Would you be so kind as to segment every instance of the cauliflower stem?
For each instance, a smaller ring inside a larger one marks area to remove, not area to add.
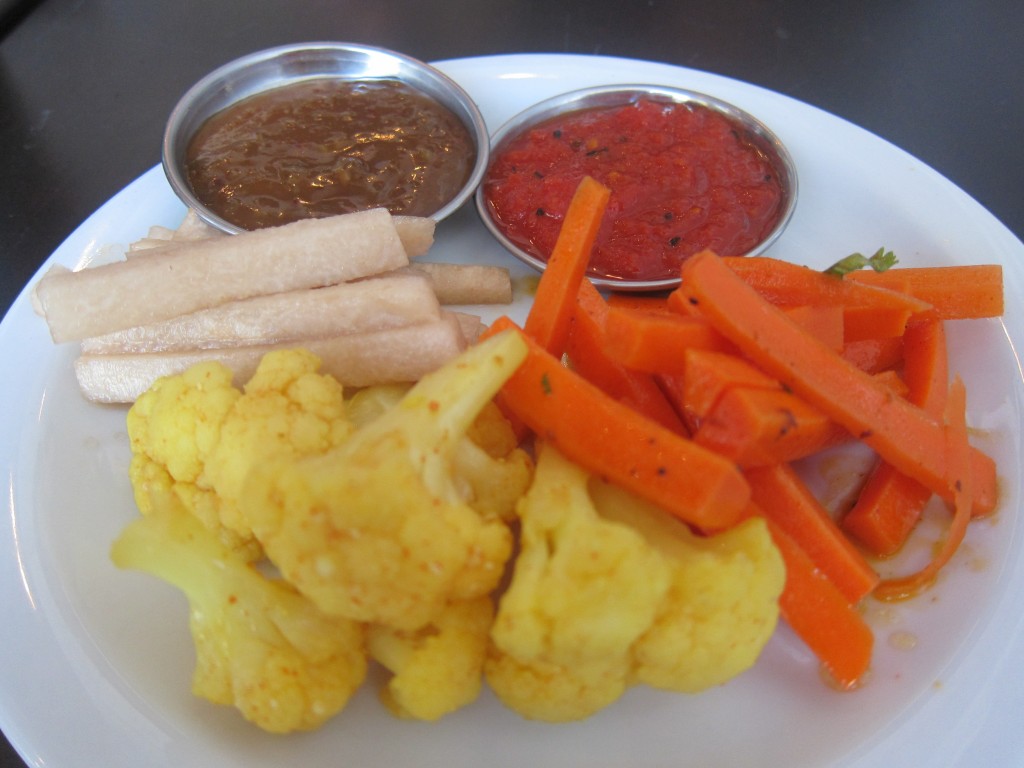
[[[278,733],[315,729],[343,708],[365,677],[367,667],[363,627],[344,618],[327,616],[285,582],[268,578],[220,540],[170,495],[155,498],[150,513],[131,522],[114,543],[110,557],[117,566],[147,572],[179,588],[189,600],[190,626],[197,654],[192,692],[213,702],[237,707],[245,717],[265,730]]]

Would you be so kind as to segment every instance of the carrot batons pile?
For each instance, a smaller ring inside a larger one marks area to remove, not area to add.
[[[856,687],[870,665],[874,636],[857,608],[868,594],[884,600],[909,597],[929,586],[954,553],[971,518],[992,512],[997,502],[995,463],[968,443],[963,382],[949,380],[944,324],[948,320],[994,317],[1003,313],[1002,270],[997,266],[916,268],[832,275],[769,258],[723,258],[706,250],[684,262],[681,286],[666,297],[602,296],[585,277],[586,258],[607,201],[607,189],[585,178],[567,214],[563,234],[541,282],[524,331],[531,345],[527,360],[503,389],[499,400],[511,417],[593,473],[607,478],[656,503],[701,532],[714,533],[752,515],[764,516],[788,569],[780,606],[783,617],[816,655],[840,687]],[[808,489],[791,462],[852,440],[866,443],[879,458],[851,510],[837,522]],[[904,544],[933,494],[945,499],[953,514],[948,532],[928,566],[904,577],[882,580],[868,558],[892,555]],[[489,333],[515,326],[502,317]]]

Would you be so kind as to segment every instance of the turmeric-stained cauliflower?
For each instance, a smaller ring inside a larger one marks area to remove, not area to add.
[[[555,663],[589,662],[623,655],[651,623],[669,585],[669,567],[660,553],[650,547],[642,536],[627,526],[604,520],[593,506],[587,490],[588,473],[546,445],[536,470],[534,483],[518,508],[522,527],[520,547],[511,584],[501,599],[501,609],[492,633],[498,645],[521,660],[536,658]]]
[[[319,360],[305,349],[269,352],[244,388],[244,395],[236,400],[222,422],[219,438],[207,457],[201,481],[214,490],[220,502],[220,519],[223,525],[242,536],[252,536],[251,528],[239,501],[251,468],[260,461],[273,456],[284,460],[306,455],[319,455],[342,443],[352,431],[352,426],[346,418],[342,387],[334,378],[318,373]]]
[[[259,727],[277,732],[315,728],[345,706],[373,660],[388,672],[381,699],[397,716],[433,721],[476,700],[485,679],[505,705],[527,718],[556,722],[584,718],[611,704],[632,684],[690,693],[724,682],[753,664],[776,624],[785,568],[761,520],[751,520],[717,536],[703,537],[635,496],[588,474],[541,440],[535,466],[492,398],[528,353],[520,335],[507,332],[487,339],[415,385],[371,387],[346,398],[335,380],[319,373],[317,357],[299,349],[268,354],[244,389],[236,388],[226,367],[209,363],[157,382],[128,412],[133,490],[142,515],[124,530],[111,555],[118,565],[150,572],[181,589],[188,596],[197,660],[192,690],[209,700],[236,707]]]
[[[339,709],[364,675],[368,648],[363,645],[368,620],[373,656],[392,673],[382,698],[399,715],[433,721],[473,700],[479,693],[493,610],[492,596],[512,550],[512,534],[506,521],[531,480],[532,465],[490,399],[526,353],[522,340],[508,333],[479,347],[414,387],[384,387],[362,390],[347,404],[335,379],[317,373],[318,359],[302,349],[267,354],[243,391],[233,387],[229,370],[213,363],[158,381],[130,410],[128,420],[133,454],[131,481],[143,517],[130,525],[113,549],[116,564],[150,572],[181,588],[190,599],[197,660],[193,689],[199,696],[236,707],[264,729],[278,731],[313,728]],[[262,573],[275,571],[284,579],[267,580]]]
[[[176,495],[184,506],[212,530],[216,531],[227,545],[240,550],[248,557],[258,554],[259,548],[247,537],[241,537],[221,525],[218,500],[210,488],[201,481],[206,459],[220,438],[221,423],[241,393],[232,384],[232,371],[217,363],[205,363],[193,367],[181,375],[162,378],[137,400],[128,413],[126,422],[132,453],[129,474],[138,508],[144,515],[151,511],[151,499],[169,493]]]
[[[537,659],[525,662],[503,652],[492,651],[485,663],[485,673],[488,684],[506,706],[528,719],[557,723],[583,719],[612,704],[622,695],[628,686],[629,676],[629,660],[627,656],[590,663],[559,665]]]
[[[532,479],[532,461],[527,453],[518,447],[518,439],[509,421],[493,402],[487,402],[468,430],[465,438],[459,441],[453,460],[453,479],[468,504],[482,514],[500,516],[508,521],[514,518],[516,505]],[[397,404],[410,388],[405,385],[380,385],[357,392],[346,405],[346,413],[350,421],[358,427],[363,427]]]
[[[252,465],[272,455],[288,457],[324,452],[343,441],[352,429],[345,417],[342,388],[333,378],[317,373],[318,358],[303,350],[286,350],[267,354],[243,392],[233,386],[231,371],[219,363],[203,363],[178,376],[162,378],[138,399],[128,414],[127,424],[133,453],[130,475],[140,510],[148,512],[148,489],[160,487],[173,492],[192,513],[220,535],[223,541],[253,560],[261,553],[237,500]]]
[[[429,623],[450,600],[469,600],[490,593],[498,584],[513,545],[509,526],[496,515],[481,514],[468,503],[465,485],[456,479],[456,456],[474,420],[525,356],[525,344],[517,335],[505,333],[468,349],[457,361],[423,378],[395,405],[357,430],[343,444],[323,455],[290,460],[267,460],[252,473],[241,498],[253,530],[269,557],[286,578],[326,612],[409,632]]]
[[[671,584],[651,626],[640,636],[631,649],[634,680],[654,687],[690,694],[721,684],[752,666],[775,629],[778,618],[778,599],[785,581],[785,567],[763,520],[757,517],[709,538],[697,536],[682,524],[617,487],[592,480],[591,487],[593,500],[604,517],[630,526],[668,561],[671,571]]]
[[[494,611],[492,599],[487,595],[471,600],[454,601],[448,604],[426,625],[416,630],[402,631],[378,625],[371,626],[368,631],[368,643],[371,656],[393,674],[382,693],[382,699],[397,716],[433,721],[476,700],[482,686],[482,672]]]
[[[148,571],[184,591],[190,605],[190,625],[198,658],[193,677],[193,693],[214,702],[237,707],[245,717],[267,731],[279,733],[316,728],[343,708],[365,677],[367,667],[362,626],[344,618],[327,616],[285,582],[269,579],[225,545],[180,504],[175,495],[159,493],[150,500],[150,513],[131,522],[114,544],[111,558],[120,567]]]
[[[515,507],[532,480],[533,462],[527,453],[517,447],[518,440],[510,423],[493,402],[487,402],[468,432],[468,438],[460,441],[454,459],[454,476],[469,504],[481,514],[499,516],[506,520],[515,519]]]
[[[522,523],[521,548],[510,585],[501,599],[492,633],[493,647],[485,667],[489,684],[507,705],[528,718],[556,721],[584,718],[615,700],[630,684],[639,683],[680,691],[696,691],[727,680],[753,664],[777,622],[777,601],[784,579],[784,567],[761,521],[750,521],[725,534],[702,540],[660,511],[624,491],[594,479],[547,444],[541,447],[533,486],[518,507]]]

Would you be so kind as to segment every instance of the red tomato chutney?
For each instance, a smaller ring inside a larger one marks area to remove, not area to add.
[[[590,175],[611,189],[610,201],[588,269],[591,275],[614,280],[645,281],[677,279],[682,261],[707,247],[723,255],[745,255],[770,234],[782,215],[784,196],[778,170],[764,153],[744,137],[746,130],[723,115],[699,104],[665,103],[642,98],[625,105],[586,109],[553,118],[528,129],[504,145],[492,160],[482,192],[497,227],[516,245],[542,261],[549,257],[573,193],[584,175]]]

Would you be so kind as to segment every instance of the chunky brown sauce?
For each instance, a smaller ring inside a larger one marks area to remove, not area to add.
[[[251,97],[211,117],[193,137],[187,151],[187,176],[195,195],[220,217],[246,230],[383,206],[397,214],[429,216],[449,202],[470,177],[475,159],[474,143],[466,127],[454,113],[410,86],[394,80],[361,80],[315,79],[277,88]]]

